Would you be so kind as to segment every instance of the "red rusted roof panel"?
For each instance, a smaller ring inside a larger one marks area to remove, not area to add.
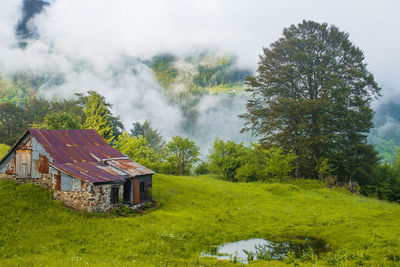
[[[107,160],[105,163],[125,172],[131,176],[133,177],[143,175],[147,175],[154,174],[155,172],[143,166],[138,163],[128,159],[120,159],[118,160]]]
[[[94,162],[87,163],[85,162],[80,162],[78,163],[51,163],[50,165],[70,175],[71,176],[75,177],[94,183],[99,183],[119,181],[125,181],[122,177],[118,175],[116,171],[112,169],[112,167],[102,164]]]
[[[120,157],[125,157],[125,155],[108,145],[105,141],[95,130],[89,129],[65,130],[54,130],[30,129],[29,131],[51,156],[55,162],[59,163],[84,162],[90,162],[97,161],[91,154],[100,159],[104,159]]]

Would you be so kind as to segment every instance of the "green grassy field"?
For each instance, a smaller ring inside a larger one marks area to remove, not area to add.
[[[277,238],[299,236],[310,236],[328,241],[334,251],[321,256],[312,262],[296,260],[301,265],[324,265],[353,266],[357,264],[397,266],[400,256],[400,205],[351,195],[341,190],[326,189],[311,180],[289,184],[230,183],[206,176],[190,177],[181,177],[162,175],[155,175],[153,181],[153,195],[158,204],[157,208],[146,211],[144,215],[133,217],[118,217],[114,215],[88,214],[71,210],[62,206],[59,202],[51,200],[51,193],[43,189],[30,185],[21,185],[8,181],[0,181],[0,265],[88,265],[135,265],[139,266],[168,265],[176,266],[195,265],[235,265],[230,262],[219,262],[215,259],[198,257],[200,253],[222,243],[252,238]],[[266,262],[259,261],[249,264],[253,266],[271,265],[282,266],[281,262]]]
[[[206,87],[204,88],[212,94],[223,93],[228,93],[235,94],[240,93],[244,90],[245,86],[243,85],[242,85],[223,84],[212,87]]]
[[[7,153],[10,147],[10,146],[4,144],[0,144],[0,159]]]

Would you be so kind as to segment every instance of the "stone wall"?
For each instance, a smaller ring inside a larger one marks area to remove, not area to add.
[[[123,185],[117,184],[104,184],[102,185],[91,185],[91,191],[70,191],[54,190],[53,195],[54,199],[62,201],[65,206],[78,210],[90,212],[100,212],[102,213],[107,212],[114,208],[118,207],[118,204],[110,204],[111,194],[111,187],[119,187],[119,198],[122,199],[123,195]],[[15,175],[0,174],[0,180],[5,179],[10,179],[20,183],[29,183],[34,184],[49,190],[53,190],[52,178],[52,174],[43,174],[41,178],[16,178]]]
[[[15,178],[15,176],[11,176],[13,180],[22,183],[29,183],[34,184],[47,189],[50,190],[52,189],[52,174],[42,174],[42,177],[40,178]]]
[[[93,185],[91,192],[65,191],[58,190],[54,191],[53,196],[54,198],[63,202],[65,206],[67,206],[79,210],[91,212],[101,212],[101,213],[109,211],[114,208],[118,206],[118,204],[110,204],[111,192],[112,187],[119,187],[119,196],[121,199],[122,195],[123,185],[117,185],[107,184],[105,185]]]
[[[0,180],[7,180],[5,179],[15,180],[14,177],[15,179],[15,175],[9,175],[2,173],[0,173]]]
[[[63,191],[57,190],[52,193],[54,194],[53,195],[54,199],[62,201],[64,205],[74,209],[91,212],[94,211],[98,211],[96,204],[95,197],[92,192],[85,192]]]

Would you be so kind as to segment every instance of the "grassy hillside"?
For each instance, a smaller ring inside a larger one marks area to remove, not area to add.
[[[375,109],[375,112],[373,120],[374,126],[371,130],[368,137],[368,141],[375,146],[375,149],[379,152],[380,162],[383,163],[391,163],[395,161],[400,149],[400,105],[394,98],[390,99],[380,103]]]
[[[0,144],[0,159],[7,153],[10,147],[11,146],[9,146],[5,144]]]
[[[171,54],[164,54],[156,55],[147,63],[154,73],[156,78],[159,82],[169,93],[172,98],[181,98],[183,92],[187,95],[197,95],[200,93],[209,93],[213,94],[218,93],[237,93],[242,90],[244,86],[245,78],[251,74],[250,70],[241,69],[236,66],[236,61],[235,57],[227,55],[219,55],[205,52],[198,55],[194,55],[183,59]]]
[[[333,247],[334,251],[319,258],[316,263],[320,265],[332,264],[341,265],[370,264],[383,263],[394,266],[400,258],[400,205],[351,195],[343,191],[325,189],[314,182],[300,182],[296,185],[292,184],[248,184],[232,183],[214,179],[206,176],[194,177],[180,177],[161,175],[155,175],[153,182],[153,194],[158,203],[157,209],[147,211],[143,216],[129,217],[118,217],[111,215],[85,214],[65,208],[58,202],[51,200],[51,193],[43,189],[29,185],[18,185],[9,181],[0,181],[0,265],[56,265],[85,264],[106,265],[136,265],[140,266],[163,265],[214,265],[218,263],[214,258],[199,258],[199,253],[221,243],[256,237],[271,238],[301,236],[310,236],[323,239]],[[280,262],[267,262],[272,265],[282,266]],[[253,266],[260,266],[266,262],[254,262]],[[306,260],[300,264],[311,265]],[[223,265],[234,265],[226,261]]]

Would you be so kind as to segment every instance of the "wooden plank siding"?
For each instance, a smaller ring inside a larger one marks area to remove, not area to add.
[[[138,204],[141,203],[140,196],[140,187],[139,180],[137,178],[133,178],[133,188],[134,204]]]
[[[31,165],[32,163],[31,150],[16,150],[16,178],[27,178],[31,177]]]
[[[55,173],[54,176],[54,190],[61,190],[61,175],[60,171],[57,171],[56,175]]]

